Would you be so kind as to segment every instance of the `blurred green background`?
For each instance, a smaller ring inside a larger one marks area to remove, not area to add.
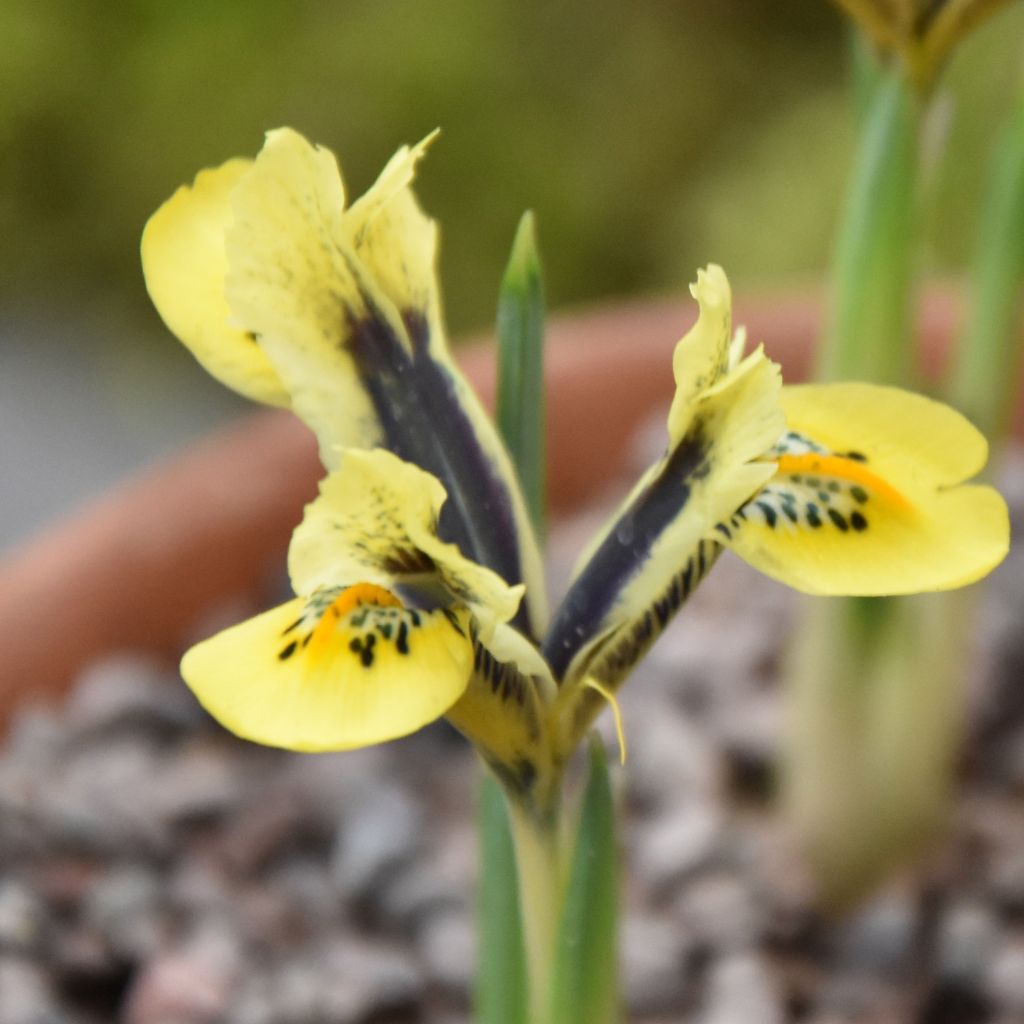
[[[5,478],[17,481],[0,526],[0,543],[25,534],[65,505],[238,408],[167,335],[146,299],[138,261],[138,235],[151,210],[201,167],[258,150],[265,129],[289,123],[339,153],[351,193],[366,188],[396,146],[444,128],[420,174],[421,200],[443,226],[442,273],[449,324],[456,335],[490,324],[497,284],[519,213],[535,209],[554,309],[629,294],[684,289],[698,265],[721,261],[740,290],[821,280],[855,135],[846,87],[847,43],[841,16],[824,0],[588,0],[346,0],[227,0],[223,2],[3,0],[0,9],[0,422]],[[937,219],[928,269],[955,272],[967,262],[982,171],[997,122],[1019,91],[1024,20],[1020,3],[970,38],[947,75],[949,156],[935,167]]]

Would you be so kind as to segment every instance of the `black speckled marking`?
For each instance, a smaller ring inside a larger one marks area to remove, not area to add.
[[[777,475],[730,518],[728,528],[718,527],[719,532],[728,542],[747,519],[772,529],[785,530],[806,527],[816,530],[830,522],[840,532],[863,532],[868,526],[868,518],[860,508],[870,502],[872,494],[870,485],[853,482],[840,474],[832,475],[826,471],[813,474],[783,472]],[[832,454],[810,439],[789,431],[773,450],[775,454],[790,452]],[[837,454],[856,462],[867,462],[866,458],[861,452],[853,451]]]
[[[348,648],[364,667],[369,668],[374,664],[380,645],[385,644],[393,645],[398,654],[409,655],[414,644],[413,634],[424,622],[424,613],[414,608],[380,605],[367,601],[360,601],[347,615],[343,624],[345,629],[357,632],[348,641]],[[292,655],[296,650],[307,646],[317,626],[326,615],[333,615],[336,620],[341,618],[333,603],[334,599],[346,588],[340,587],[320,590],[309,599],[303,616],[295,626],[303,625],[302,635],[296,637],[278,656],[283,660]],[[458,629],[458,619],[454,613],[446,611],[444,616]]]
[[[831,521],[840,531],[846,533],[849,529],[849,525],[844,517],[834,509],[830,508],[827,511],[828,516]]]
[[[459,621],[458,618],[452,610],[448,608],[439,609],[459,636],[466,636],[465,631]]]
[[[349,644],[349,648],[359,659],[364,668],[371,668],[375,659],[374,649],[376,636],[372,633],[362,635],[362,637],[354,637]]]
[[[764,501],[758,501],[757,505],[762,511],[765,517],[766,525],[770,528],[774,529],[777,521],[777,514],[772,505]]]
[[[399,625],[395,643],[396,650],[401,655],[409,655],[408,634],[408,625],[403,621]]]
[[[527,699],[527,681],[513,663],[499,662],[480,642],[474,642],[474,671],[488,686],[492,692],[500,698],[503,703],[512,700],[520,707],[525,707]]]
[[[788,430],[770,451],[770,455],[803,454],[810,452],[827,453],[827,449],[810,438],[796,431]]]
[[[670,583],[646,613],[614,635],[595,657],[588,670],[598,682],[613,687],[618,684],[660,635],[669,621],[717,559],[723,549],[715,540],[700,541],[697,550],[688,560],[683,570],[674,576]],[[593,707],[604,699],[585,702]],[[583,709],[580,714],[587,715],[587,710]]]

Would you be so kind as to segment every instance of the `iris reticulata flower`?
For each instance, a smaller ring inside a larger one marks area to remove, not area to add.
[[[745,356],[745,333],[732,330],[729,282],[717,265],[700,272],[691,290],[700,308],[697,322],[676,346],[666,448],[582,557],[566,594],[549,623],[538,548],[510,462],[488,417],[451,359],[444,332],[436,273],[437,230],[413,197],[411,178],[427,143],[398,152],[369,191],[348,207],[335,157],[288,129],[271,132],[260,155],[202,172],[159,209],[146,227],[142,246],[147,288],[166,323],[214,375],[246,396],[291,408],[316,433],[327,475],[292,540],[288,563],[296,598],[201,643],[184,657],[183,674],[202,702],[229,729],[260,742],[303,750],[345,749],[392,739],[446,715],[475,745],[511,793],[540,804],[555,790],[559,771],[595,717],[726,548],[790,586],[816,594],[894,594],[961,586],[987,573],[1008,551],[1008,517],[1002,498],[988,486],[961,484],[985,464],[986,441],[962,416],[937,402],[899,390],[855,383],[783,388],[778,368],[759,347]]]

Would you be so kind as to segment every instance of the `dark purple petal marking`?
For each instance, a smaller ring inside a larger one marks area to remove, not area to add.
[[[542,649],[556,679],[561,681],[574,657],[602,628],[620,593],[644,568],[659,537],[678,516],[690,498],[692,480],[706,472],[708,448],[699,426],[672,451],[658,474],[624,511],[574,583],[558,608]]]
[[[386,447],[400,457],[435,475],[444,485],[449,496],[441,511],[437,534],[444,540],[456,544],[464,555],[494,570],[512,586],[523,581],[524,573],[511,495],[484,451],[458,397],[457,384],[449,369],[435,360],[429,350],[429,324],[417,311],[407,311],[402,315],[412,350],[411,355],[387,320],[364,295],[370,316],[349,319],[344,336],[360,377],[378,416]],[[521,632],[531,635],[526,597],[512,622]]]

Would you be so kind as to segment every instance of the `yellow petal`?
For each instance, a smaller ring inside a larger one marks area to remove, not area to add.
[[[864,383],[851,382],[834,384],[786,386],[781,397],[788,428],[808,435],[833,451],[857,450],[869,456],[870,465],[878,474],[900,481],[903,487],[912,487],[919,479],[925,488],[959,483],[977,474],[987,461],[988,447],[985,438],[964,416],[945,404],[902,389]]]
[[[147,288],[159,313],[171,331],[180,338],[212,375],[249,398],[286,407],[290,401],[273,367],[250,333],[229,324],[230,313],[224,291],[226,274],[225,233],[231,218],[230,196],[237,183],[249,170],[252,162],[236,158],[216,168],[200,171],[192,186],[183,186],[150,217],[142,237],[142,259]]]
[[[984,438],[964,417],[945,405],[895,388],[855,383],[805,386],[783,389],[788,431],[777,448],[778,474],[736,515],[719,526],[720,539],[758,569],[798,589],[815,594],[884,595],[948,589],[970,583],[986,574],[1005,557],[1009,542],[1009,516],[1003,498],[991,487],[959,483],[983,467],[987,449]]]
[[[437,133],[435,132],[414,147],[403,146],[388,163],[373,186],[354,203],[343,219],[343,233],[369,275],[397,309],[404,314],[415,313],[425,320],[437,320],[439,300],[436,281],[437,225],[422,211],[410,187],[414,177],[416,165]]]
[[[469,616],[465,610],[415,611],[370,586],[324,589],[307,601],[299,597],[227,630],[193,647],[182,660],[182,674],[205,708],[228,729],[246,739],[273,746],[306,751],[342,750],[365,746],[405,735],[442,716],[464,693],[473,670],[473,646],[469,636]]]
[[[536,678],[514,661],[500,658],[495,650],[477,642],[472,677],[464,693],[447,713],[448,721],[474,743],[481,755],[510,791],[526,795],[537,785],[547,782],[550,766],[550,747],[547,741],[545,706],[540,697]]]
[[[456,546],[438,539],[437,524],[446,495],[442,484],[432,475],[380,448],[369,451],[350,449],[343,452],[341,465],[321,482],[319,496],[307,507],[304,519],[294,533],[289,554],[289,569],[296,592],[307,593],[342,579],[360,579],[386,587],[401,585],[439,590],[450,600],[470,608],[485,643],[498,625],[512,619],[525,592],[522,584],[511,587],[492,571],[464,557]]]
[[[719,379],[728,368],[731,350],[731,290],[725,274],[720,266],[712,264],[698,272],[698,280],[689,289],[699,305],[698,321],[676,345],[673,357],[673,370],[676,387],[668,419],[670,436],[675,440],[682,437],[688,430],[695,411],[695,404],[701,395]],[[743,345],[742,336],[737,344]]]
[[[228,303],[237,322],[258,335],[260,343],[292,397],[293,409],[317,434],[324,463],[333,465],[339,445],[374,445],[382,439],[374,407],[357,373],[349,343],[358,326],[373,323],[404,335],[394,310],[360,278],[342,228],[344,192],[337,164],[331,152],[313,145],[291,129],[272,130],[250,173],[242,177],[232,194],[233,220],[227,234],[228,271],[226,285]],[[381,307],[370,313],[370,301]]]
[[[544,648],[557,678],[577,686],[588,674],[607,687],[616,687],[707,570],[714,553],[705,539],[716,523],[761,487],[775,469],[758,458],[769,449],[784,425],[777,401],[780,385],[778,368],[758,349],[694,401],[687,434],[673,441],[667,454],[647,472],[583,557],[569,593],[558,613]],[[597,707],[592,693],[584,699]]]

